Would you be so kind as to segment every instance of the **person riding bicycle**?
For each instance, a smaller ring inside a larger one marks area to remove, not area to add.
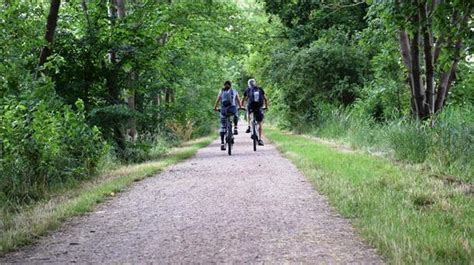
[[[234,134],[238,134],[237,126],[238,122],[238,117],[237,104],[239,108],[241,107],[239,95],[237,90],[232,88],[232,83],[228,80],[224,82],[224,88],[221,89],[218,95],[213,109],[217,111],[217,107],[219,103],[221,103],[220,120],[220,130],[221,146],[221,150],[225,151],[226,149],[224,139],[227,127],[226,120],[227,122],[226,115],[233,115],[234,129]]]
[[[261,87],[257,86],[256,82],[253,78],[248,81],[248,88],[245,90],[243,99],[242,100],[241,105],[245,105],[244,104],[247,99],[247,112],[248,128],[245,133],[250,133],[250,114],[254,113],[255,118],[259,125],[258,136],[258,145],[263,146],[264,144],[262,138],[262,123],[264,116],[263,110],[264,106],[268,109],[268,103],[267,98],[264,91]]]

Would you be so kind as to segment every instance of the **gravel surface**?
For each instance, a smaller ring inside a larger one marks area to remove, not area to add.
[[[242,133],[236,137],[233,156],[229,156],[220,149],[217,141],[199,151],[195,157],[173,166],[156,176],[139,182],[130,189],[98,207],[95,212],[68,221],[60,230],[40,239],[38,243],[0,258],[0,262],[59,263],[73,262],[84,263],[224,263],[302,262],[307,263],[350,263],[379,264],[384,262],[375,252],[358,238],[348,221],[338,215],[328,204],[325,198],[318,194],[301,173],[270,144],[253,151],[248,134]]]

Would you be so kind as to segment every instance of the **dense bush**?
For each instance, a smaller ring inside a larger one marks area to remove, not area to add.
[[[346,106],[352,104],[360,94],[359,89],[363,84],[368,62],[364,53],[355,47],[340,43],[321,40],[314,42],[309,48],[303,48],[296,52],[291,50],[278,50],[272,55],[271,60],[267,67],[267,82],[274,83],[272,93],[278,93],[277,104],[284,104],[285,108],[279,109],[289,122],[291,127],[296,129],[301,126],[305,127],[319,122],[321,111],[321,102],[326,102],[332,104],[338,104]]]
[[[27,201],[39,198],[53,185],[89,178],[96,173],[99,163],[107,148],[101,137],[99,129],[86,125],[83,102],[79,100],[75,103],[76,109],[64,104],[55,96],[50,83],[46,83],[36,87],[34,93],[17,97],[9,96],[0,100],[0,135],[1,143],[0,178],[0,193],[9,198],[19,201]]]

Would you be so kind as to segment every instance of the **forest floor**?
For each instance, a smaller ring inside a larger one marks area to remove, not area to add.
[[[253,152],[248,134],[237,135],[232,157],[220,150],[217,141],[202,149],[192,158],[170,167],[159,174],[136,183],[129,189],[97,207],[93,212],[66,222],[59,230],[39,239],[35,244],[0,258],[0,262],[35,262],[60,263],[69,262],[92,263],[139,263],[157,261],[162,263],[257,262],[297,262],[378,264],[383,262],[376,252],[360,239],[347,219],[343,218],[329,206],[327,201],[297,169],[290,161],[282,157],[275,147],[269,143]]]

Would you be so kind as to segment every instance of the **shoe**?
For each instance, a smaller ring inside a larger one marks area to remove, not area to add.
[[[226,149],[226,148],[225,144],[221,144],[221,151],[225,151]]]
[[[250,133],[250,126],[249,126],[246,131],[246,133]]]
[[[234,133],[232,134],[237,135],[238,135],[238,131],[237,128],[234,128]]]
[[[258,145],[260,146],[264,146],[263,140],[258,140]]]

